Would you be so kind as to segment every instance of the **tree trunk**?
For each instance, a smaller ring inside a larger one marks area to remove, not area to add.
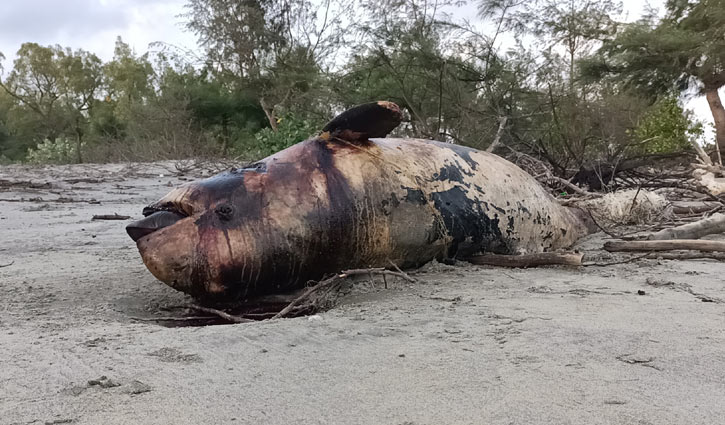
[[[264,98],[260,98],[260,105],[264,112],[273,131],[277,132],[278,128],[277,122],[276,118],[274,114],[273,108],[268,105]]]
[[[725,152],[725,111],[718,92],[718,88],[706,88],[705,94],[714,119],[716,134],[716,142],[721,152]]]
[[[76,157],[78,163],[82,163],[83,162],[81,150],[83,133],[79,126],[76,129],[77,136]]]

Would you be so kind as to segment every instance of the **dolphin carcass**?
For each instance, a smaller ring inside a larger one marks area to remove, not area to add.
[[[200,181],[181,186],[142,210],[146,217],[127,226],[127,232],[134,239],[146,266],[155,277],[176,289],[203,300],[228,301],[287,291],[302,286],[307,282],[349,268],[386,267],[392,262],[403,268],[413,268],[435,259],[465,258],[475,253],[536,253],[567,247],[589,231],[581,212],[559,205],[534,178],[512,163],[496,155],[453,144],[411,138],[384,138],[402,120],[399,108],[390,102],[377,102],[356,107],[335,118],[317,135],[244,168],[233,169]]]

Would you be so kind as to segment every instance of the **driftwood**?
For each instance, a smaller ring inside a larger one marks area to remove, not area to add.
[[[592,263],[584,263],[583,266],[588,267],[590,266],[595,267],[600,267],[616,265],[623,264],[631,263],[637,261],[641,259],[649,258],[657,254],[653,252],[648,252],[644,254],[626,259],[609,262],[601,263],[596,262]]]
[[[581,266],[583,254],[577,253],[566,253],[546,252],[542,253],[521,255],[506,255],[488,254],[476,255],[466,259],[469,263],[480,265],[489,265],[507,267],[521,268],[548,265],[558,265]]]
[[[646,236],[648,240],[661,240],[684,239],[698,239],[704,236],[712,234],[725,232],[725,214],[717,213],[709,217],[698,221],[671,228],[664,229]]]
[[[725,261],[725,253],[717,252],[664,252],[660,253],[650,253],[653,259],[676,260],[704,259],[709,259],[721,261]]]
[[[9,262],[11,263],[0,265],[0,268],[8,267],[14,264],[16,262],[14,261]]]
[[[723,207],[723,203],[709,202],[672,202],[672,209],[673,213],[678,214],[700,214],[710,212],[719,208]]]
[[[123,215],[119,215],[115,213],[111,215],[93,215],[92,220],[126,220],[132,218],[129,216]]]
[[[676,240],[659,240],[637,241],[609,241],[604,244],[604,249],[610,252],[654,251],[692,250],[701,251],[706,251],[725,252],[725,242],[717,241],[700,240],[692,239],[680,239]]]

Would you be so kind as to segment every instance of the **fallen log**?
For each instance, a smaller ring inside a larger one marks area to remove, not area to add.
[[[709,212],[723,206],[723,204],[714,202],[690,202],[683,201],[679,202],[672,202],[672,209],[673,213],[678,214],[699,214]]]
[[[709,217],[698,221],[671,228],[667,228],[651,234],[647,236],[647,240],[662,240],[685,239],[698,239],[707,235],[725,232],[725,214],[717,213]]]
[[[706,251],[725,252],[725,242],[719,241],[700,240],[692,239],[678,239],[676,240],[658,240],[636,241],[609,241],[604,244],[604,250],[611,252],[655,251],[691,250],[700,251]]]
[[[111,215],[93,215],[92,220],[126,220],[132,218],[129,216],[123,215],[119,215],[115,213]]]
[[[709,259],[721,261],[725,261],[725,253],[715,252],[664,252],[652,255],[651,259],[676,260],[705,259]]]
[[[549,252],[532,254],[517,255],[482,254],[473,256],[466,259],[470,263],[478,265],[488,265],[505,267],[520,268],[532,267],[548,265],[558,265],[581,266],[583,254],[569,252],[565,253]]]

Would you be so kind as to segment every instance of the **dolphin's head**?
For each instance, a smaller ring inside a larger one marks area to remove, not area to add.
[[[136,243],[145,264],[154,276],[172,287],[202,299],[209,298],[233,298],[241,296],[247,287],[241,284],[254,281],[262,248],[258,234],[264,226],[263,208],[264,196],[262,188],[266,171],[266,163],[259,163],[250,167],[228,171],[205,180],[188,184],[175,189],[159,200],[143,209],[144,218],[129,224],[126,228],[127,233]]]

